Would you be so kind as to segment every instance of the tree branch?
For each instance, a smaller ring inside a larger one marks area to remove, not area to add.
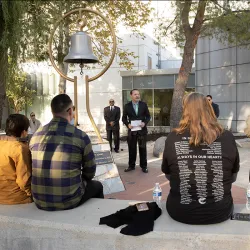
[[[93,40],[92,41],[93,43],[97,49],[100,54],[103,55],[104,53],[102,49],[100,48],[102,47],[98,47],[97,43]],[[98,42],[98,39],[97,40]]]
[[[182,26],[184,31],[185,37],[186,37],[190,34],[191,30],[191,28],[189,22],[189,14],[192,3],[192,1],[187,0],[184,2],[184,6],[181,13]]]
[[[222,9],[226,12],[227,12],[231,9],[225,8],[225,7],[220,5],[217,0],[212,0],[213,3]]]
[[[239,10],[233,11],[230,13],[249,13],[250,11],[250,10],[244,9],[246,10]]]
[[[194,31],[198,31],[198,33],[201,28],[204,21],[204,15],[207,2],[207,0],[200,0],[199,2],[197,11],[194,22],[192,29]]]
[[[224,16],[225,17],[226,16],[235,14],[236,17],[241,18],[238,14],[237,16],[237,13],[242,13],[240,14],[245,13],[249,13],[250,11],[250,10],[238,10],[234,11],[229,12],[231,13],[227,12],[229,13],[225,13],[220,17]],[[207,18],[202,21],[204,22],[209,21],[215,19],[213,18]]]
[[[165,28],[164,29],[166,32],[168,30],[175,21],[178,15],[176,15],[173,21]]]

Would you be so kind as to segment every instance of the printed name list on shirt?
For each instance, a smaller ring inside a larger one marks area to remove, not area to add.
[[[189,204],[192,202],[197,202],[197,201],[201,204],[206,204],[206,200],[208,196],[208,191],[207,187],[208,179],[208,175],[212,176],[212,183],[210,183],[212,188],[212,195],[215,202],[222,201],[224,193],[223,180],[223,172],[222,159],[221,142],[215,142],[210,145],[203,144],[201,147],[202,149],[200,154],[194,153],[189,144],[189,137],[183,137],[181,141],[175,143],[175,147],[177,158],[179,170],[180,184],[181,204]],[[191,188],[195,189],[190,186],[195,184],[196,194],[190,192]]]

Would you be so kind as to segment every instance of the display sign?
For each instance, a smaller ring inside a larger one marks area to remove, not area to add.
[[[111,152],[108,150],[104,150],[106,151],[100,151],[94,152],[95,156],[96,165],[102,165],[106,164],[113,163],[113,159],[111,155]]]

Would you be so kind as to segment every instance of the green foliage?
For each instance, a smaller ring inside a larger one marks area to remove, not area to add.
[[[18,64],[18,59],[20,51],[20,41],[23,35],[22,30],[23,20],[23,16],[26,10],[26,1],[14,1],[2,0],[0,6],[0,14],[1,18],[0,31],[0,51],[1,57],[0,70],[1,74],[4,74],[4,78],[8,77],[7,76],[9,63],[6,63],[7,59],[7,53],[13,59],[11,63],[13,67]]]
[[[35,91],[31,90],[31,86],[28,84],[27,79],[27,74],[21,70],[17,68],[16,69],[15,71],[13,68],[13,71],[9,73],[7,82],[6,87],[6,94],[8,98],[9,102],[11,108],[14,109],[15,113],[19,113],[20,111],[24,110],[26,104],[27,105],[32,105],[33,100]]]
[[[250,48],[249,44],[250,42],[250,10],[244,9],[243,10],[233,11],[231,11],[218,17],[207,25],[204,35],[207,35],[211,37],[217,37],[215,38],[224,44],[228,43],[232,45],[235,45],[242,46]]]
[[[143,3],[140,1],[77,1],[73,0],[51,1],[34,0],[32,1],[27,1],[27,10],[24,17],[23,34],[20,46],[21,62],[32,61],[42,61],[48,59],[48,48],[47,46],[50,34],[54,26],[56,21],[60,19],[62,15],[69,11],[80,7],[94,9],[98,11],[111,20],[116,32],[121,23],[136,33],[140,33],[139,29],[150,21],[149,15],[151,10],[150,3]],[[105,22],[99,17],[94,14],[82,13],[86,15],[87,25],[84,29],[92,36],[94,53],[98,56],[101,66],[105,66],[112,51],[112,42],[109,29]],[[69,16],[64,20],[58,28],[54,36],[53,51],[54,59],[59,65],[63,63],[63,59],[68,52],[70,36],[79,29],[76,24],[79,14]],[[130,58],[136,58],[135,53],[120,49],[117,54],[121,66],[131,69],[133,65]]]
[[[225,43],[229,43],[233,45],[237,44],[241,44],[245,45],[250,43],[250,5],[245,1],[223,1],[209,0],[206,5],[205,14],[203,25],[200,36],[216,37],[220,42]],[[186,1],[172,1],[172,7],[175,12],[175,19],[161,18],[159,23],[159,27],[156,31],[157,37],[162,43],[166,43],[169,39],[176,43],[177,47],[183,48],[186,40],[182,24],[183,8],[183,3]],[[192,29],[195,16],[197,12],[197,8],[200,1],[192,1],[190,12],[188,13],[189,19],[189,23]]]
[[[0,0],[0,92],[0,105],[2,106],[5,96],[5,90],[4,85],[9,84],[7,85],[9,99],[12,100],[12,106],[19,110],[23,108],[22,97],[17,105],[15,96],[19,96],[19,91],[24,88],[27,94],[26,99],[32,101],[31,95],[22,82],[22,74],[15,68],[20,68],[21,63],[48,60],[48,39],[55,24],[66,12],[79,7],[94,9],[98,11],[111,20],[116,32],[121,23],[136,33],[140,34],[140,28],[149,22],[150,3],[143,3],[140,1],[120,1],[116,0],[100,1],[95,1],[91,0],[87,1],[65,0],[58,1],[34,0]],[[101,66],[105,66],[112,50],[111,37],[107,26],[102,19],[97,16],[87,14],[86,17],[88,23],[85,30],[92,35],[94,44],[94,50],[100,61]],[[67,68],[63,63],[63,59],[69,51],[69,44],[70,36],[80,28],[76,26],[76,21],[80,16],[77,14],[65,19],[59,26],[55,34],[53,44],[53,51],[54,59],[62,71],[66,72]],[[133,66],[131,59],[136,57],[133,52],[120,49],[117,53],[120,65],[130,70]],[[2,110],[0,107],[0,119],[2,116]],[[7,63],[8,57],[13,59]],[[13,88],[10,84],[14,84]]]
[[[188,78],[194,61],[194,53],[199,35],[214,37],[224,43],[229,43],[232,45],[244,45],[250,43],[249,27],[250,22],[249,11],[249,4],[245,1],[231,1],[203,0],[195,1],[181,0],[172,2],[175,13],[175,18],[172,20],[167,20],[161,19],[159,24],[158,37],[159,41],[164,41],[164,38],[171,39],[175,42],[177,46],[183,48],[183,55],[182,62],[178,77],[175,84],[171,109],[171,119],[170,124],[172,128],[178,126],[182,113],[182,103],[181,101],[185,93],[185,89],[187,85]]]
[[[2,0],[1,5],[1,9],[4,21],[4,31],[2,37],[0,37],[0,46],[4,48],[9,50],[10,55],[16,56],[18,52],[18,43],[22,35],[22,28],[21,28],[23,24],[22,19],[25,12],[26,7],[26,3],[22,1],[12,1]]]

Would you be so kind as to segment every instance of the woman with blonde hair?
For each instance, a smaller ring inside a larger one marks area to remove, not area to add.
[[[233,201],[231,193],[231,187],[236,178],[239,167],[239,156],[235,141],[231,132],[224,130],[218,122],[211,105],[208,101],[205,96],[199,93],[191,93],[183,98],[183,112],[179,127],[174,129],[167,137],[163,157],[162,166],[162,170],[170,181],[170,191],[167,201],[167,210],[170,216],[177,221],[189,224],[209,224],[218,223],[227,220],[231,215],[233,211]]]

